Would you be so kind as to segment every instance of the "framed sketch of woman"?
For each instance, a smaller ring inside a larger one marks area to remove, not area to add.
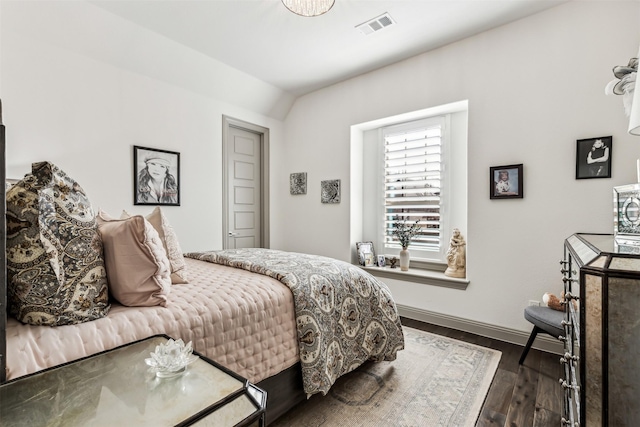
[[[138,146],[134,146],[134,205],[167,205],[180,206],[180,154],[176,152]]]

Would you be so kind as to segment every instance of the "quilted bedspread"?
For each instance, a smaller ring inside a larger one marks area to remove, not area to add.
[[[396,306],[386,285],[358,267],[335,259],[313,255],[258,248],[188,253],[187,257],[243,269],[275,278],[290,288],[293,294],[304,389],[308,396],[317,393],[326,394],[338,377],[353,370],[366,361],[395,360],[398,351],[404,348],[404,337]]]

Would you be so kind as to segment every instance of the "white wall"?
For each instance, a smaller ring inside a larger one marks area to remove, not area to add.
[[[182,152],[182,206],[165,208],[185,250],[221,248],[221,126],[223,114],[271,128],[271,241],[274,248],[322,254],[349,260],[353,245],[350,226],[350,129],[351,125],[467,99],[469,103],[468,230],[468,276],[472,283],[465,292],[409,283],[389,282],[398,303],[481,322],[529,330],[521,312],[528,299],[539,299],[545,291],[560,291],[558,267],[564,238],[576,231],[611,232],[611,187],[636,181],[635,159],[640,158],[640,138],[627,136],[621,98],[603,95],[614,65],[626,64],[640,44],[640,5],[636,2],[574,2],[299,98],[282,124],[291,98],[277,89],[88,4],[79,1],[1,2],[0,7],[0,93],[7,132],[8,177],[19,177],[28,172],[32,161],[50,160],[63,168],[84,187],[93,203],[115,214],[123,209],[142,214],[151,209],[132,205],[132,145],[140,145]],[[613,135],[613,175],[611,179],[574,180],[576,139]],[[488,167],[524,162],[524,200],[488,200]],[[336,206],[320,204],[320,180],[342,179],[342,202]],[[308,172],[308,195],[289,196],[289,173]]]
[[[636,181],[635,159],[640,158],[640,138],[627,135],[621,97],[604,96],[604,87],[612,78],[612,66],[626,64],[638,51],[640,40],[640,4],[634,1],[571,2],[539,14],[299,98],[288,115],[285,125],[285,169],[272,181],[274,193],[279,193],[281,204],[274,208],[280,214],[272,220],[272,244],[283,249],[323,254],[350,261],[354,245],[349,227],[350,125],[466,99],[469,103],[467,273],[471,283],[465,291],[387,280],[398,303],[420,309],[504,327],[529,331],[530,327],[521,314],[528,300],[540,300],[545,291],[560,293],[561,285],[558,261],[563,257],[563,240],[573,232],[612,232],[612,187]],[[576,139],[613,135],[613,171],[611,179],[575,180]],[[524,163],[524,200],[489,200],[489,166]],[[342,179],[343,202],[338,205],[321,205],[318,184],[323,179]],[[308,172],[308,195],[289,197],[287,182],[289,172]]]
[[[133,213],[148,213],[151,207],[133,206],[132,146],[137,145],[181,152],[181,206],[163,208],[175,229],[184,250],[217,249],[222,248],[222,178],[221,167],[223,114],[269,128],[272,148],[277,146],[282,134],[282,121],[270,117],[284,116],[290,96],[276,88],[146,30],[86,2],[53,1],[41,2],[0,2],[0,93],[6,127],[8,178],[20,178],[31,170],[31,162],[47,160],[58,165],[83,186],[93,204],[117,216],[123,208]]]

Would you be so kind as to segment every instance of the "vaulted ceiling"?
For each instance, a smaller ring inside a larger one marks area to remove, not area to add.
[[[326,14],[311,18],[298,16],[287,10],[280,0],[96,0],[90,2],[115,14],[295,95],[300,95],[439,47],[559,5],[567,0],[337,0],[332,9]],[[393,24],[366,35],[356,27],[386,13],[391,17]]]

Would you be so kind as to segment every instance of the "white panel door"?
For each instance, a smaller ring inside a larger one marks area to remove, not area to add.
[[[237,248],[262,247],[261,234],[261,150],[260,135],[230,126],[226,142],[227,182],[228,227],[226,248],[232,249]]]

